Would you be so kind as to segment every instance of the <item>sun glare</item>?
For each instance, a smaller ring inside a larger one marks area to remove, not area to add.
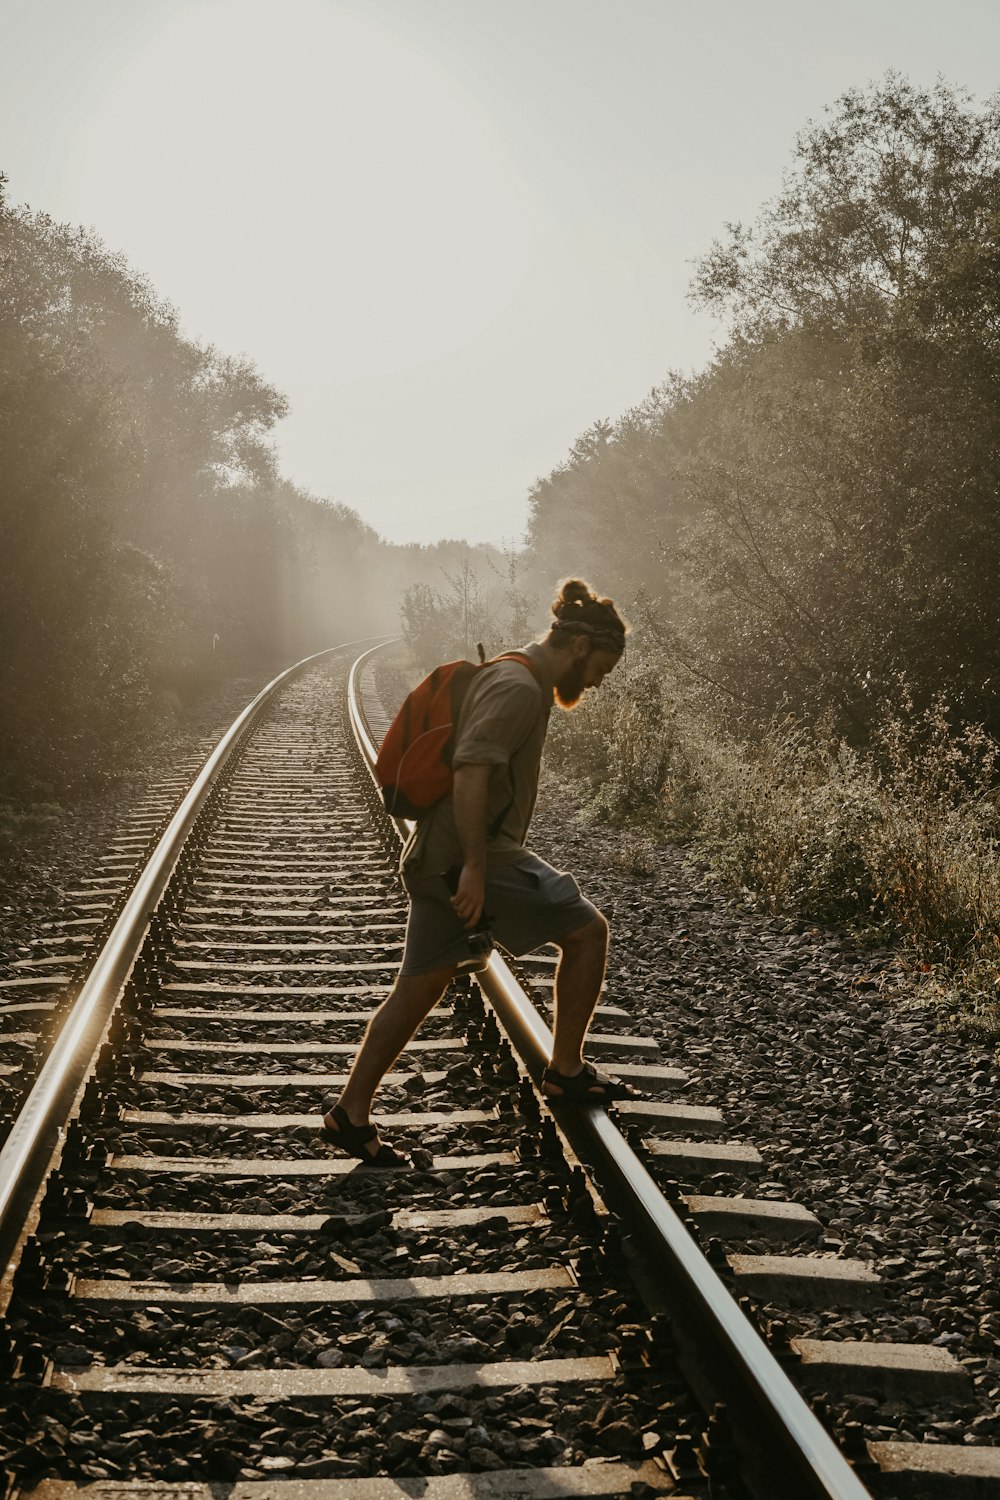
[[[476,105],[437,63],[367,19],[317,0],[209,0],[174,15],[145,49],[135,54],[80,137],[66,171],[86,222],[95,223],[108,244],[124,250],[180,308],[186,328],[231,350],[246,347],[247,301],[254,303],[255,347],[249,351],[272,378],[327,384],[404,370],[461,349],[503,313],[523,279],[533,240],[528,196]]]

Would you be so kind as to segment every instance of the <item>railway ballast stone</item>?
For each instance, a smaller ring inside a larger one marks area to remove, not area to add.
[[[885,1282],[886,1306],[875,1310],[761,1308],[766,1317],[780,1319],[786,1336],[925,1342],[952,1350],[972,1377],[974,1393],[962,1415],[891,1403],[862,1404],[855,1413],[868,1440],[913,1440],[932,1430],[934,1420],[955,1421],[972,1444],[996,1441],[1000,1431],[1000,1161],[1000,1065],[982,1043],[940,1028],[937,1014],[889,950],[864,951],[845,936],[810,923],[757,910],[749,898],[729,893],[677,845],[644,843],[643,874],[633,873],[635,836],[585,820],[552,780],[544,784],[532,828],[532,846],[558,868],[569,869],[610,921],[612,934],[605,999],[632,1012],[637,1027],[658,1041],[665,1061],[689,1072],[685,1101],[722,1110],[731,1138],[752,1143],[763,1157],[767,1177],[754,1183],[753,1196],[797,1202],[823,1224],[822,1250],[867,1263]],[[731,1174],[719,1172],[690,1188],[701,1195],[748,1192]],[[767,1241],[747,1239],[726,1249],[767,1254]]]

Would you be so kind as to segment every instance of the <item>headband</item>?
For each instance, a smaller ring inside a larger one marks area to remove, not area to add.
[[[598,648],[622,653],[625,646],[625,632],[623,627],[613,623],[603,626],[595,626],[583,621],[556,617],[551,628],[555,631],[565,631],[584,634],[590,637]]]

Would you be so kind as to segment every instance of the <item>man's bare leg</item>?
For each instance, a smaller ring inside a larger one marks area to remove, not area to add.
[[[456,971],[453,966],[422,975],[398,978],[392,990],[372,1017],[338,1102],[354,1125],[365,1125],[368,1121],[373,1097],[382,1080],[423,1021],[441,998]],[[380,1147],[377,1138],[365,1147],[373,1157]],[[329,1113],[323,1119],[327,1128],[336,1131],[336,1123]]]
[[[551,1066],[558,1072],[571,1078],[583,1068],[583,1047],[587,1031],[598,1001],[605,971],[609,930],[605,917],[599,914],[584,926],[564,936],[559,942],[561,955],[556,975],[552,1058]]]

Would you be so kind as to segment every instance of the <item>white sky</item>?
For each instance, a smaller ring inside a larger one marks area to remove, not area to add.
[[[314,493],[345,501],[391,540],[511,540],[522,532],[531,482],[557,466],[580,431],[633,405],[672,368],[701,365],[718,330],[685,304],[690,258],[706,249],[726,219],[748,219],[779,184],[795,131],[845,89],[895,68],[928,85],[939,73],[984,97],[1000,87],[1000,7],[992,0],[403,0],[0,0],[4,79],[0,102],[0,160],[10,199],[95,228],[112,249],[121,249],[179,309],[185,331],[230,353],[246,352],[293,404],[277,435],[282,472]]]

